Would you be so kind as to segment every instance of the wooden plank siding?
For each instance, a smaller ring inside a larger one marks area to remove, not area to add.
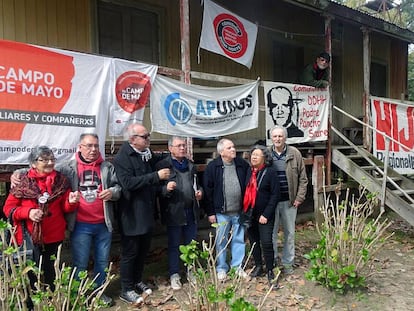
[[[218,4],[251,21],[260,24],[253,63],[251,70],[224,57],[198,48],[201,30],[203,9],[199,0],[189,0],[190,12],[190,58],[192,71],[211,73],[248,79],[257,79],[294,83],[304,65],[314,61],[316,55],[324,49],[324,39],[325,16],[318,11],[294,5],[293,1],[245,0],[233,1],[215,0]],[[0,38],[5,39],[90,53],[98,53],[97,24],[97,0],[0,0]],[[362,96],[363,92],[363,40],[361,24],[349,21],[348,17],[337,17],[332,20],[332,103],[355,116],[363,116]],[[181,70],[181,49],[179,0],[104,0],[107,2],[150,11],[156,13],[159,19],[159,65]],[[401,98],[401,93],[407,92],[407,42],[383,33],[370,31],[372,60],[387,66],[387,95],[394,98]],[[262,109],[259,114],[259,128],[240,134],[231,135],[231,139],[240,140],[264,139],[265,129],[265,106],[261,101]],[[353,121],[334,112],[332,119],[338,128],[353,126]],[[214,86],[227,85],[218,81],[192,80],[195,84]],[[145,112],[145,125],[151,129],[148,106]],[[164,139],[164,135],[154,133],[154,139]],[[261,93],[260,97],[263,101],[263,90],[259,89]],[[200,63],[198,63],[198,51],[200,56]],[[305,5],[307,1],[300,1]]]
[[[89,0],[0,0],[0,37],[3,39],[59,48],[75,50],[83,52],[93,52],[91,48],[91,12]]]

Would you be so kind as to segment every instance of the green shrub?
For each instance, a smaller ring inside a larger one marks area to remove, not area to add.
[[[366,278],[374,260],[374,256],[392,234],[387,235],[386,230],[391,224],[387,219],[382,220],[382,215],[372,218],[375,207],[379,205],[375,194],[367,192],[365,188],[360,188],[359,197],[352,196],[350,201],[350,192],[348,188],[344,201],[340,200],[340,190],[335,191],[336,197],[335,204],[325,196],[325,203],[321,210],[324,220],[318,231],[320,235],[320,240],[317,247],[304,256],[310,260],[310,268],[305,274],[306,278],[342,294],[351,289],[364,287],[366,283]]]
[[[181,259],[187,268],[189,273],[194,276],[193,280],[189,279],[187,301],[177,300],[181,307],[181,310],[194,310],[247,311],[260,310],[273,287],[271,287],[257,308],[251,303],[245,300],[247,286],[243,286],[243,281],[240,276],[236,273],[235,269],[231,269],[228,274],[228,280],[224,282],[217,279],[216,264],[215,246],[217,242],[213,235],[210,233],[208,242],[202,240],[201,244],[193,240],[189,245],[180,245]],[[251,255],[248,254],[246,263]],[[214,224],[213,227],[221,224]],[[230,244],[231,238],[228,239]]]
[[[39,281],[41,278],[41,267],[36,267],[35,263],[25,258],[19,251],[14,235],[15,229],[7,222],[0,220],[0,252],[1,256],[0,263],[0,309],[3,311],[28,310],[27,303],[29,296],[34,305],[34,311],[88,311],[95,310],[105,307],[99,298],[113,277],[109,272],[103,286],[96,288],[94,280],[89,279],[86,271],[79,272],[78,280],[75,276],[75,269],[60,264],[61,250],[59,246],[57,257],[54,264],[56,276],[54,283],[56,289],[53,291],[46,285],[39,282],[35,284],[35,288],[31,288],[28,273],[34,273]],[[6,238],[6,233],[10,233],[12,238],[9,243]]]

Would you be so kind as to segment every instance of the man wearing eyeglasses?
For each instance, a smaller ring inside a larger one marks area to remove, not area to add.
[[[79,272],[87,270],[90,257],[90,251],[93,244],[94,264],[94,275],[97,276],[95,283],[99,286],[104,283],[106,276],[106,270],[108,267],[114,221],[114,201],[117,201],[121,195],[121,189],[118,182],[113,165],[109,162],[103,160],[99,148],[99,139],[97,135],[93,133],[85,133],[80,135],[78,150],[74,159],[56,166],[56,170],[60,172],[70,180],[71,184],[72,190],[79,190],[81,194],[79,208],[74,212],[67,215],[67,225],[70,235],[73,265]],[[103,294],[100,299],[109,307],[113,302],[112,298]],[[14,173],[11,179],[13,185],[19,182],[18,174]]]
[[[153,153],[150,149],[150,135],[145,127],[140,124],[130,124],[124,134],[125,141],[114,159],[114,164],[119,181],[122,187],[122,195],[119,206],[119,217],[121,233],[121,258],[120,267],[121,289],[120,299],[134,306],[139,306],[144,300],[140,294],[148,295],[152,293],[151,288],[142,281],[145,259],[150,247],[152,232],[154,225],[154,214],[156,191],[161,181],[166,180],[170,177],[170,169],[165,167],[155,171],[155,164],[163,157]]]
[[[303,100],[298,98],[294,99],[290,90],[283,86],[278,86],[270,89],[267,94],[267,105],[269,109],[269,113],[273,121],[274,125],[282,126],[286,128],[288,133],[288,137],[304,137],[304,132],[297,127],[298,121],[298,107],[297,103]],[[267,137],[271,138],[269,132]]]
[[[329,86],[329,66],[331,57],[329,53],[325,52],[321,52],[317,57],[313,64],[308,64],[304,69],[299,78],[300,83],[305,85],[309,85],[318,88],[325,88]]]
[[[197,229],[197,225],[200,213],[199,208],[199,201],[202,197],[202,191],[198,183],[196,166],[187,157],[187,145],[186,138],[177,136],[172,136],[168,142],[168,147],[170,152],[170,156],[163,160],[157,163],[156,168],[163,168],[169,167],[172,171],[169,179],[163,181],[160,190],[160,202],[162,221],[167,225],[168,245],[168,260],[170,281],[172,290],[179,290],[182,286],[180,276],[180,259],[179,244],[186,245],[196,239]],[[193,277],[190,271],[187,271],[187,279],[191,282]]]

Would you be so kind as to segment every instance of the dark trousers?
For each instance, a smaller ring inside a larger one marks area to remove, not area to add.
[[[56,276],[54,267],[55,259],[51,259],[51,256],[56,257],[59,245],[63,242],[54,242],[56,243],[43,244],[45,245],[40,247],[40,254],[42,257],[42,269],[44,273],[44,283],[50,286],[50,287],[53,292],[55,288],[54,281]]]
[[[144,268],[145,260],[150,248],[151,242],[152,233],[146,233],[146,234],[134,236],[121,236],[121,249],[120,272],[121,286],[122,292],[133,290],[136,284],[142,281],[142,276]]]
[[[262,266],[262,253],[264,258],[267,272],[273,268],[273,263],[274,259],[273,246],[272,239],[273,227],[274,222],[269,220],[267,224],[260,224],[257,219],[253,219],[251,227],[248,228],[248,234],[250,242],[253,247],[252,255],[256,266]]]
[[[168,242],[168,252],[169,274],[170,276],[180,271],[180,254],[179,247],[181,244],[185,245],[190,244],[191,240],[196,239],[197,229],[197,224],[195,223],[194,214],[192,209],[185,209],[186,215],[186,225],[180,226],[167,226]]]

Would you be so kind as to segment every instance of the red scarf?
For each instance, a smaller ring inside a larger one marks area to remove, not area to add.
[[[43,209],[45,217],[48,213],[48,203],[56,199],[66,192],[70,185],[69,185],[68,181],[63,175],[59,174],[54,170],[51,173],[43,174],[38,173],[34,168],[30,168],[27,174],[22,177],[19,185],[11,189],[10,191],[15,197],[25,199],[33,199],[37,201],[46,191],[49,195],[48,202],[38,207]],[[34,243],[37,244],[41,244],[43,239],[42,238],[41,222],[33,222],[32,238]]]
[[[252,173],[248,184],[246,188],[243,203],[243,212],[247,212],[249,208],[254,208],[257,194],[257,175],[259,171],[263,169],[266,165],[262,165],[262,166],[258,168],[253,168],[252,166]]]

